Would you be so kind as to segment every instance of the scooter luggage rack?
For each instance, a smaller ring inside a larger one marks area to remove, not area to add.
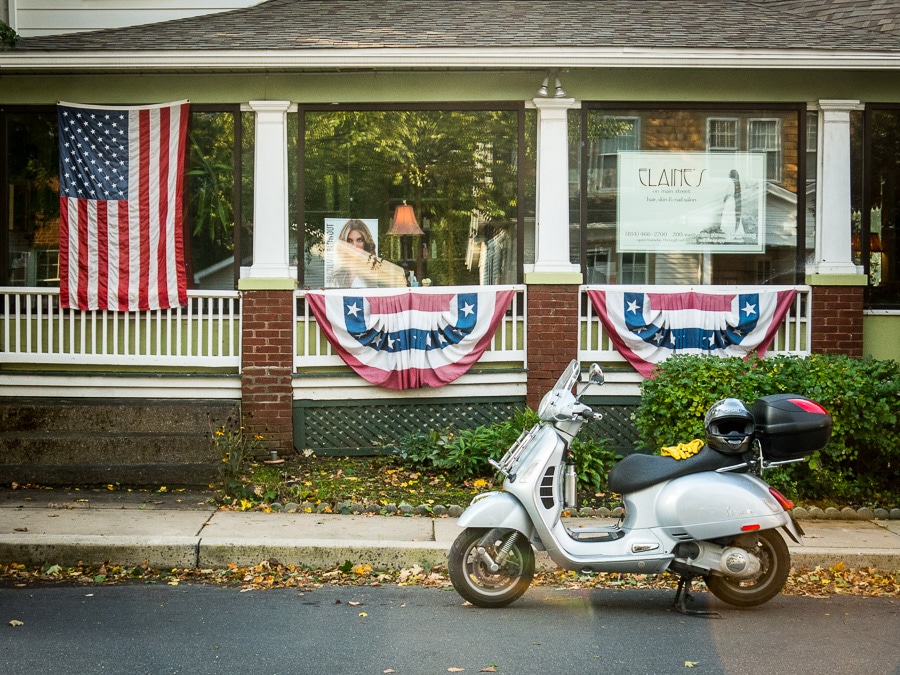
[[[541,428],[541,424],[535,424],[532,428],[522,432],[519,437],[499,461],[489,459],[489,463],[508,479],[515,482],[516,474],[511,472],[518,462],[523,452],[530,442]]]

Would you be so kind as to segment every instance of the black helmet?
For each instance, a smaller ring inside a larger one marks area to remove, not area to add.
[[[751,449],[755,429],[754,416],[740,400],[733,398],[728,398],[716,402],[708,411],[704,420],[707,445],[725,454],[743,454]]]

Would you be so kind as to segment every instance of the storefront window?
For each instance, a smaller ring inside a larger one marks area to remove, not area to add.
[[[59,179],[56,111],[52,111],[13,113],[7,115],[2,146],[6,151],[5,200],[1,199],[6,245],[3,280],[6,285],[30,287],[59,285]]]
[[[864,174],[867,179],[861,217],[861,236],[854,238],[855,248],[859,249],[861,259],[869,277],[869,285],[867,291],[867,306],[874,308],[895,309],[900,308],[900,275],[897,264],[900,247],[898,240],[898,227],[900,223],[900,106],[882,107],[878,106],[866,112],[870,164]]]
[[[301,246],[302,284],[308,287],[365,287],[419,285],[509,284],[518,281],[525,241],[522,232],[526,214],[519,207],[525,190],[520,190],[519,164],[526,151],[519,141],[524,117],[519,109],[489,110],[304,110],[303,115],[304,226]]]
[[[253,114],[243,114],[243,133],[235,134],[234,119],[241,119],[236,105],[228,112],[206,112],[193,106],[189,144],[190,158],[187,172],[189,213],[186,226],[190,241],[185,251],[190,288],[233,289],[237,278],[234,263],[235,251],[243,251],[242,257],[247,265],[251,251],[251,219],[245,215],[242,227],[236,237],[234,212],[252,213],[252,167]],[[55,108],[0,111],[0,183],[6,187],[0,198],[0,221],[4,234],[0,238],[0,285],[34,287],[59,286],[59,159],[57,113]],[[242,163],[234,164],[235,148],[241,146]],[[235,199],[235,176],[242,186],[239,195],[243,199]]]
[[[807,134],[806,115],[794,107],[782,109],[611,109],[586,105],[584,110],[569,117],[583,132],[569,154],[578,168],[572,175],[573,233],[572,261],[584,265],[586,283],[711,284],[792,284],[802,277],[805,252],[815,228],[808,228],[803,242],[797,239],[804,230],[806,211],[798,212],[798,202],[805,202],[805,189],[798,200],[799,152],[807,137],[799,137],[800,119]]]
[[[230,290],[235,288],[240,266],[248,266],[252,263],[253,161],[253,113],[240,113],[234,105],[231,110],[205,111],[201,108],[192,108],[189,138],[190,164],[188,176],[190,242],[189,269],[189,287],[201,289]]]

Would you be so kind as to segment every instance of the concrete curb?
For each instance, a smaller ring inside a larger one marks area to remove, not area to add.
[[[867,567],[895,573],[900,572],[900,560],[896,554],[887,553],[883,550],[866,549],[841,551],[805,546],[807,547],[789,547],[792,567],[796,569],[803,568],[814,569],[818,567],[826,569],[831,568],[842,562],[849,569],[859,569]]]
[[[335,567],[349,561],[355,564],[368,564],[377,570],[410,568],[416,565],[427,567],[446,565],[449,546],[445,547],[435,542],[416,542],[396,541],[375,543],[345,540],[336,540],[325,543],[321,540],[282,540],[278,541],[252,540],[229,541],[222,539],[210,539],[199,542],[199,568],[223,568],[232,563],[242,566],[254,565],[261,561],[274,558],[283,564],[321,568]]]
[[[40,565],[48,562],[65,566],[73,566],[81,562],[90,566],[108,562],[124,566],[137,566],[146,563],[154,569],[193,568],[197,566],[197,538],[181,536],[155,536],[151,537],[130,535],[104,536],[92,535],[45,535],[38,537],[30,536],[0,535],[0,561],[15,562],[29,566]]]
[[[156,569],[226,568],[230,563],[245,567],[273,558],[284,564],[317,568],[332,568],[348,561],[384,570],[446,565],[449,548],[461,531],[456,518],[400,517],[353,515],[213,511],[207,508],[145,510],[143,503],[135,508],[47,508],[35,507],[0,508],[0,563],[17,563],[33,566],[52,564],[66,565],[111,563],[126,566],[148,565]],[[808,519],[802,523],[806,533],[803,546],[788,542],[794,568],[832,567],[840,562],[852,568],[874,567],[882,571],[900,571],[900,522],[896,520],[853,521]],[[614,523],[616,519],[566,518],[566,525],[573,528]],[[546,554],[537,555],[538,570],[556,569]]]

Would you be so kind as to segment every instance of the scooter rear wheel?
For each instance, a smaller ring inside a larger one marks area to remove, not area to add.
[[[761,566],[760,573],[755,578],[741,580],[715,575],[704,577],[709,590],[719,599],[736,607],[752,607],[760,605],[775,597],[783,587],[790,572],[790,556],[788,547],[781,535],[775,530],[766,530],[748,535],[744,535],[732,544],[741,547],[760,558]]]
[[[448,564],[451,582],[458,593],[474,605],[487,608],[501,607],[510,604],[523,594],[533,579],[535,559],[532,547],[524,536],[509,529],[466,528],[455,540],[450,551]],[[492,571],[488,559],[496,561],[503,545],[513,534],[517,534],[505,560],[496,571]],[[489,531],[496,534],[482,543]],[[484,547],[484,555],[479,551],[479,547]]]

